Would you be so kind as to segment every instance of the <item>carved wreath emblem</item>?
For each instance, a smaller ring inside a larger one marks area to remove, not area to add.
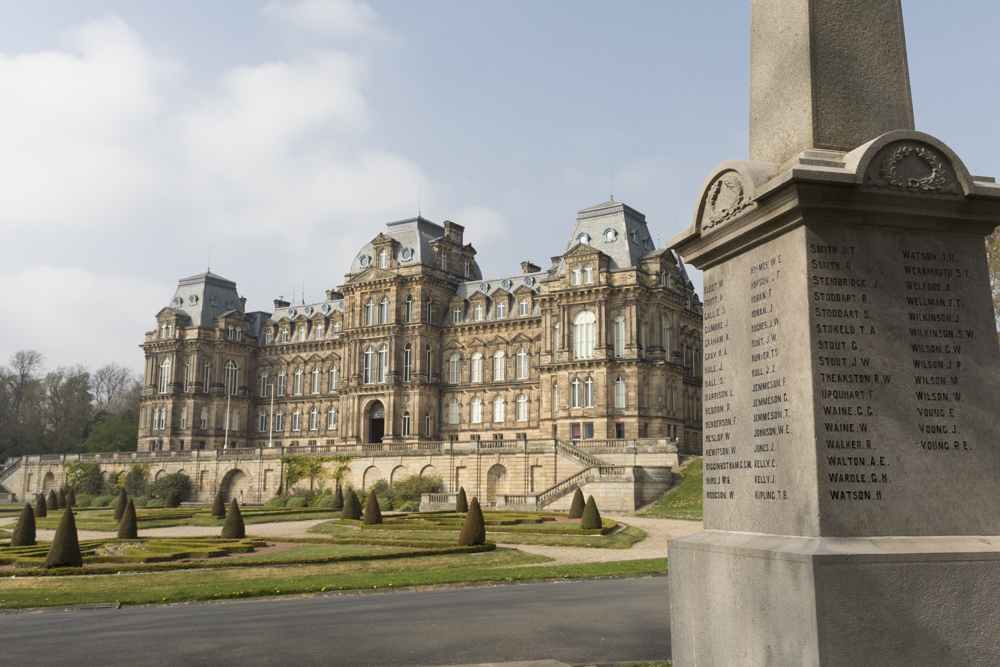
[[[892,150],[887,154],[878,171],[878,176],[873,175],[868,178],[868,185],[916,193],[943,194],[957,194],[955,183],[949,183],[946,177],[947,172],[942,162],[934,152],[925,147],[901,146]]]
[[[744,187],[740,180],[729,173],[719,178],[709,189],[707,196],[702,230],[706,231],[736,216],[752,204],[745,195]]]

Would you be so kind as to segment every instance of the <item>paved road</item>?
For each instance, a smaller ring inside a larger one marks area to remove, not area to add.
[[[269,599],[221,604],[41,613],[0,616],[0,662],[9,665],[135,666],[140,665],[266,665],[423,666],[552,659],[574,664],[661,660],[670,656],[667,577],[575,582],[294,599]]]

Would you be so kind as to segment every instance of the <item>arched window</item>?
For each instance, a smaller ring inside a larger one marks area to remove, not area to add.
[[[294,395],[301,395],[303,390],[303,370],[300,368],[295,371],[294,378]]]
[[[258,416],[258,429],[261,434],[267,432],[267,421],[268,417],[266,411],[261,411]]]
[[[460,378],[461,357],[457,352],[451,355],[449,362],[449,384],[459,384]]]
[[[505,318],[507,311],[507,304],[506,299],[499,299],[496,304],[496,317],[499,319]]]
[[[571,407],[576,408],[580,408],[582,403],[581,388],[581,383],[579,378],[574,378],[571,383]]]
[[[153,412],[152,424],[151,426],[152,430],[159,430],[159,421],[160,409],[156,407]]]
[[[614,392],[615,408],[625,408],[626,406],[625,381],[623,376],[618,376],[614,382]]]
[[[364,311],[364,318],[365,326],[373,326],[376,322],[376,306],[374,298],[370,298],[365,302]]]
[[[459,402],[457,398],[452,398],[449,404],[449,424],[459,424]]]
[[[614,321],[614,352],[616,357],[623,357],[625,352],[625,321],[623,315],[618,315]]]
[[[169,358],[164,358],[160,365],[158,388],[159,393],[166,393],[169,387],[170,379],[171,362]]]
[[[593,265],[588,263],[584,266],[583,271],[583,280],[585,284],[590,284],[594,282],[594,272]]]
[[[462,306],[454,306],[452,313],[452,323],[457,324],[462,322]]]
[[[558,382],[553,382],[552,386],[551,407],[553,412],[559,409],[559,393]]]
[[[467,257],[464,261],[464,277],[468,278],[469,276],[470,278],[470,262],[468,258]]]
[[[319,411],[317,407],[313,407],[310,413],[309,424],[309,430],[318,430],[318,419]]]
[[[275,414],[274,419],[274,430],[280,432],[284,431],[283,430],[284,419],[283,410],[279,409]]]
[[[286,327],[282,329],[281,334],[281,342],[284,343],[288,343],[289,341],[289,331],[287,327]]]
[[[184,369],[183,387],[183,391],[186,393],[190,391],[191,371],[192,367],[192,363],[190,359],[188,359],[185,364]]]
[[[408,343],[404,346],[403,355],[403,381],[408,383],[411,379],[412,371],[412,345]]]
[[[277,388],[277,396],[281,397],[285,395],[286,376],[286,372],[283,370],[279,372]]]
[[[661,340],[665,353],[666,361],[671,362],[671,341],[669,320],[666,315],[661,315]]]
[[[483,357],[482,353],[477,351],[478,352],[473,353],[471,360],[470,375],[470,381],[473,383],[479,383],[483,381],[482,375],[483,371]]]
[[[335,405],[331,405],[328,412],[328,429],[335,429],[337,425],[337,409]]]
[[[378,350],[378,383],[386,383],[387,374],[389,369],[388,347],[386,344],[382,344]]]
[[[269,376],[267,370],[261,374],[260,381],[260,396],[266,398],[269,394]]]
[[[226,394],[232,396],[237,394],[238,380],[238,368],[235,362],[231,360],[226,362],[225,371],[225,388]]]
[[[471,423],[482,423],[482,399],[477,396],[471,399],[470,406],[470,419]]]
[[[329,391],[332,392],[337,391],[339,382],[339,368],[336,364],[330,368],[329,373]]]
[[[203,407],[200,414],[200,429],[208,429],[208,411],[207,407]]]
[[[505,354],[503,350],[498,350],[494,353],[493,376],[493,381],[499,382],[505,380]]]
[[[383,269],[388,267],[388,253],[387,249],[383,249],[379,251],[378,258],[378,267]]]
[[[375,382],[375,371],[376,363],[375,350],[371,345],[365,348],[363,355],[363,380],[364,384],[370,384]]]
[[[405,301],[404,320],[407,324],[413,322],[413,302],[414,300],[412,295],[408,295]]]
[[[574,329],[573,333],[574,351],[574,358],[579,359],[594,358],[596,319],[594,313],[587,311],[581,311],[574,319]]]
[[[424,301],[424,322],[429,323],[433,323],[433,303],[431,297],[426,297]]]
[[[388,296],[383,296],[379,303],[379,310],[378,319],[380,324],[386,324],[390,322],[390,309],[391,303]]]
[[[521,298],[519,302],[519,315],[523,317],[529,315],[530,311],[529,302],[527,298]]]
[[[498,423],[503,423],[505,419],[505,403],[502,396],[499,395],[495,397],[493,404],[493,422]]]
[[[560,350],[562,346],[561,337],[561,327],[559,323],[555,323],[553,330],[553,341],[554,349],[557,355]]]
[[[402,422],[401,435],[406,436],[410,435],[411,427],[411,420],[409,411],[404,411],[402,417]]]
[[[582,272],[581,267],[577,266],[572,267],[572,285],[580,285],[582,281]]]
[[[516,357],[516,379],[520,380],[524,380],[528,378],[528,353],[527,349],[522,347],[518,351]]]
[[[188,410],[187,406],[183,406],[181,412],[181,418],[180,429],[187,429],[188,415]]]
[[[429,411],[425,413],[425,421],[424,436],[432,436],[432,419]]]
[[[320,381],[321,373],[320,369],[317,365],[313,370],[311,376],[311,393],[315,394],[319,393],[320,389]]]
[[[594,407],[594,382],[593,378],[588,376],[585,381],[584,386],[584,407]]]
[[[443,270],[447,270],[447,255],[446,253],[442,251],[441,254],[441,260],[440,262],[442,271]]]
[[[430,381],[432,375],[433,363],[433,354],[431,346],[428,344],[425,349],[426,370],[428,381]]]
[[[477,302],[474,307],[474,321],[482,321],[484,316],[484,304],[481,302]]]
[[[265,331],[265,345],[271,345],[272,343],[272,336],[273,338],[272,330],[269,329]]]
[[[166,427],[166,423],[167,409],[163,408],[160,413],[160,417],[159,428],[164,430]]]
[[[292,431],[301,431],[301,413],[300,409],[296,408],[292,415]]]
[[[528,400],[526,395],[521,394],[517,397],[516,404],[516,417],[517,421],[527,421],[528,417]]]
[[[211,375],[211,365],[207,363],[204,365],[203,386],[203,391],[208,393],[210,389]]]

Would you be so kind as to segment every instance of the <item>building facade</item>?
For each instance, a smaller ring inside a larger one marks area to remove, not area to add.
[[[357,254],[342,286],[327,291],[325,300],[314,303],[275,300],[272,311],[247,311],[234,283],[209,272],[181,280],[172,301],[156,315],[156,327],[141,344],[146,357],[139,440],[139,451],[328,446],[373,443],[407,446],[423,442],[516,441],[658,440],[677,444],[681,452],[701,452],[702,305],[679,257],[653,244],[643,215],[622,203],[612,201],[580,211],[565,252],[552,258],[549,268],[522,261],[519,273],[484,279],[476,260],[476,250],[464,241],[464,227],[447,220],[442,226],[420,217],[391,223]]]

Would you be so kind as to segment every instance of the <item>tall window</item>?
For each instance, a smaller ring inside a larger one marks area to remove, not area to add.
[[[314,339],[319,340],[323,339],[324,327],[323,323],[316,323],[314,326]]]
[[[470,419],[471,423],[482,423],[482,399],[477,396],[472,398],[470,405]]]
[[[412,295],[408,295],[405,301],[404,320],[407,324],[413,322],[413,302],[414,300]]]
[[[374,383],[375,379],[375,371],[376,363],[375,350],[371,345],[365,348],[363,356],[363,382],[366,384]]]
[[[306,340],[306,329],[305,325],[301,325],[298,330],[298,340],[301,342]]]
[[[528,417],[527,414],[528,400],[526,395],[520,393],[516,400],[516,417],[517,421],[527,421]]]
[[[554,340],[553,343],[555,352],[558,353],[562,346],[561,343],[561,328],[559,323],[555,323],[553,331],[553,336]]]
[[[468,278],[470,275],[470,262],[468,258],[467,257],[464,261],[464,277]]]
[[[401,434],[404,436],[410,435],[411,429],[411,419],[409,411],[404,411],[402,418],[402,430]]]
[[[559,406],[559,393],[558,382],[553,382],[552,387],[552,392],[551,409],[554,411],[558,410]]]
[[[231,413],[227,427],[230,430],[239,431],[239,419],[240,415],[238,410]]]
[[[574,319],[574,329],[573,333],[574,351],[574,358],[581,359],[594,358],[596,319],[594,313],[587,311],[581,311]]]
[[[645,358],[646,348],[646,340],[645,336],[646,330],[646,322],[644,321],[639,324],[638,336],[639,340],[638,340],[640,351],[639,349],[641,358]]]
[[[505,418],[505,412],[504,408],[505,406],[503,397],[498,395],[495,398],[493,402],[493,422],[498,423],[503,423]]]
[[[594,381],[592,377],[587,377],[584,384],[584,407],[594,407]]]
[[[226,362],[225,371],[225,390],[227,395],[236,395],[238,384],[238,368],[234,361],[230,360]]]
[[[337,391],[338,387],[339,379],[339,368],[336,364],[330,368],[329,373],[329,391],[332,392]]]
[[[432,373],[433,365],[433,355],[431,346],[427,344],[425,351],[426,370],[428,381],[430,381]]]
[[[668,319],[666,315],[661,315],[661,337],[662,345],[664,349],[667,363],[671,361],[671,350],[670,346],[671,342],[670,337],[670,328]]]
[[[471,359],[470,378],[471,383],[478,383],[483,381],[482,375],[483,371],[483,357],[482,353],[477,351],[473,354]]]
[[[614,382],[614,392],[615,408],[625,408],[626,404],[625,383],[623,376],[618,376]]]
[[[530,314],[529,306],[529,302],[527,298],[522,298],[519,302],[519,316],[526,316]]]
[[[208,408],[203,407],[200,414],[200,429],[208,429]]]
[[[474,321],[482,321],[484,316],[484,304],[481,302],[477,302],[474,307]]]
[[[188,410],[187,406],[183,406],[181,413],[181,418],[180,429],[187,429],[188,415]]]
[[[581,384],[580,379],[576,378],[571,381],[571,407],[576,408],[581,407]]]
[[[282,329],[281,334],[281,342],[284,343],[288,343],[289,341],[289,331],[287,327]]]
[[[516,379],[520,380],[524,380],[528,378],[528,351],[523,347],[518,350],[516,357]]]
[[[190,392],[191,371],[192,363],[189,359],[185,364],[184,370],[183,389],[184,392]]]
[[[381,249],[378,255],[378,267],[383,269],[388,267],[388,253],[387,249]]]
[[[425,412],[425,424],[424,433],[426,437],[432,435],[432,421],[430,411]]]
[[[619,315],[614,319],[614,352],[616,357],[624,357],[625,341],[625,321],[623,316]]]
[[[449,424],[459,424],[459,402],[457,398],[452,398],[449,404]]]
[[[328,423],[327,428],[332,429],[336,428],[337,422],[337,409],[335,405],[331,405],[328,412]]]
[[[313,407],[310,413],[309,424],[309,430],[318,430],[318,416],[319,412],[317,407]]]
[[[412,345],[408,343],[404,346],[403,355],[403,381],[408,383],[411,379],[412,371]]]
[[[431,297],[426,297],[424,301],[424,321],[427,323],[433,323],[433,303]]]
[[[447,255],[446,253],[442,251],[441,256],[441,269],[443,270],[447,270]]]
[[[499,319],[505,318],[507,309],[507,303],[505,299],[497,300],[496,307],[496,317]]]
[[[272,331],[269,329],[265,331],[265,345],[270,345],[272,344],[273,336]]]
[[[294,380],[294,395],[301,395],[303,390],[303,370],[300,368],[295,371]]]
[[[170,375],[171,363],[169,358],[164,358],[160,365],[159,379],[158,386],[159,393],[167,393],[170,381]]]
[[[313,370],[311,376],[311,393],[316,394],[320,392],[320,381],[321,373],[320,369],[317,365]]]
[[[210,389],[211,373],[211,365],[207,363],[204,365],[203,382],[203,391],[208,393]]]
[[[376,322],[376,307],[374,298],[370,298],[365,302],[364,311],[364,316],[365,326],[373,326]]]
[[[449,383],[454,384],[459,384],[460,380],[460,373],[461,359],[458,353],[451,354],[449,361]]]
[[[503,350],[498,350],[494,353],[493,376],[493,381],[505,381],[505,354]]]
[[[452,323],[457,324],[462,322],[462,306],[457,306],[453,308],[452,317]]]
[[[277,387],[277,396],[281,397],[285,395],[286,374],[287,373],[283,370],[279,372]]]
[[[390,322],[390,300],[388,296],[383,296],[380,301],[378,318],[380,324],[385,324]]]
[[[389,366],[388,346],[386,344],[382,344],[378,350],[378,383],[385,383]]]
[[[580,285],[582,281],[582,271],[580,266],[574,266],[572,270],[572,285]]]
[[[151,430],[159,430],[159,421],[160,409],[156,407],[153,411],[151,426]]]
[[[297,431],[301,430],[301,413],[300,409],[296,408],[293,412],[292,417],[292,431]]]
[[[267,430],[267,421],[268,417],[266,412],[261,411],[258,416],[258,429],[260,433],[265,433]]]
[[[584,283],[589,284],[594,282],[594,270],[592,264],[588,264],[584,266],[583,273],[583,279]]]
[[[274,417],[274,430],[279,432],[283,431],[284,417],[283,410],[279,409]]]
[[[266,371],[261,374],[260,381],[260,396],[265,398],[268,397],[269,385],[268,386],[269,379],[268,372]]]

